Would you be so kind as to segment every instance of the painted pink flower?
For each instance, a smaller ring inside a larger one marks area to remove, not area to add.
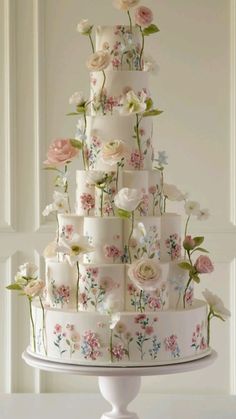
[[[54,328],[54,333],[61,333],[62,331],[62,326],[58,324],[56,324]]]
[[[74,231],[74,226],[72,225],[66,225],[65,227],[65,231],[67,236],[71,237]]]
[[[135,319],[135,323],[137,323],[137,324],[141,321],[145,320],[147,316],[145,315],[147,314],[140,314],[136,316]]]
[[[201,330],[201,326],[198,324],[196,327],[196,333],[199,334]]]
[[[174,260],[180,258],[181,254],[181,246],[178,244],[176,244],[171,250],[171,260]]]
[[[148,190],[150,194],[155,194],[157,192],[157,188],[154,184],[153,186],[150,186]]]
[[[104,253],[106,258],[111,258],[115,259],[120,257],[122,253],[115,245],[105,245],[104,248]]]
[[[88,216],[91,209],[94,209],[95,205],[95,200],[93,196],[91,194],[87,193],[83,193],[80,197],[81,204],[83,209],[87,211],[88,214]]]
[[[53,141],[53,142],[49,147],[49,149],[47,155],[47,159],[48,160],[44,161],[44,164],[52,166],[56,166],[63,165],[69,162],[75,157],[78,155],[79,150],[71,145],[71,143],[70,139],[57,139]]]
[[[122,344],[118,344],[118,345],[113,346],[112,351],[112,355],[116,358],[114,359],[121,360],[122,360],[125,355],[125,349],[123,345]]]
[[[148,302],[150,308],[154,310],[160,310],[162,306],[161,305],[160,299],[158,298],[153,297],[149,297]]]
[[[145,329],[145,331],[146,335],[150,336],[151,335],[154,333],[154,328],[151,326],[147,326]]]
[[[144,156],[141,154],[140,154],[138,150],[135,150],[131,152],[129,163],[134,169],[141,169],[143,168],[143,164]]]
[[[186,293],[185,300],[186,304],[191,305],[193,301],[193,289],[191,288],[192,289],[188,289]]]
[[[204,337],[201,338],[200,346],[200,350],[205,350],[207,348],[207,344]]]
[[[206,273],[210,273],[214,271],[214,267],[209,257],[204,255],[202,255],[198,257],[194,265],[198,273],[202,274]]]
[[[165,339],[165,346],[167,352],[168,350],[172,352],[176,352],[175,351],[177,347],[177,337],[176,335],[172,335],[166,338]]]

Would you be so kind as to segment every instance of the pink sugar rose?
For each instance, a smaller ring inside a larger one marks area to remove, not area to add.
[[[195,242],[193,238],[189,235],[187,235],[184,240],[183,243],[183,245],[184,249],[189,250],[190,250],[194,249],[195,245]]]
[[[153,19],[153,15],[152,11],[148,8],[143,6],[141,6],[137,8],[135,12],[135,23],[140,26],[145,28],[146,27],[147,27],[152,23]]]
[[[47,160],[43,162],[45,164],[53,166],[63,165],[68,162],[72,160],[73,158],[77,156],[79,150],[72,146],[70,140],[71,139],[57,139],[53,141],[53,142],[49,147],[47,155]]]
[[[207,256],[202,255],[198,257],[194,265],[198,273],[202,274],[206,273],[210,273],[213,272],[214,268],[214,267],[209,257]]]

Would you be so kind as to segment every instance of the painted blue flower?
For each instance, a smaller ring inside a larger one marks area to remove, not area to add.
[[[159,151],[158,154],[158,158],[154,160],[161,166],[159,167],[163,167],[163,166],[168,164],[168,157],[166,153],[166,151]]]

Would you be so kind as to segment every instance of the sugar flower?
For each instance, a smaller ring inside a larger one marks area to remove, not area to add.
[[[219,297],[215,294],[211,293],[208,289],[205,289],[202,293],[205,299],[209,305],[210,307],[210,311],[214,314],[219,316],[222,317],[222,320],[226,320],[231,315],[230,311],[226,308],[225,307],[223,302],[220,297]]]
[[[41,295],[45,286],[45,282],[41,279],[36,279],[31,281],[25,286],[24,290],[24,294],[31,298],[34,298]]]
[[[57,139],[53,141],[53,142],[49,147],[47,155],[47,160],[43,163],[50,166],[58,166],[66,164],[75,158],[78,154],[79,150],[76,148],[72,146],[71,141],[70,139]]]
[[[37,267],[34,263],[28,262],[24,264],[19,266],[17,274],[28,279],[34,279],[37,277],[38,265]]]
[[[69,104],[74,104],[78,106],[84,105],[85,101],[85,100],[84,96],[82,92],[76,92],[74,93],[73,93],[69,99]]]
[[[162,269],[160,263],[150,259],[144,258],[135,262],[129,267],[128,271],[128,275],[130,279],[135,285],[135,286],[141,290],[148,291],[153,291],[158,288],[159,283],[162,278]]]
[[[147,27],[152,23],[153,19],[153,15],[152,11],[148,7],[140,6],[135,11],[135,23],[143,28]]]
[[[56,249],[58,253],[61,253],[65,255],[68,262],[72,265],[79,261],[80,257],[84,254],[89,253],[94,251],[94,248],[90,245],[87,237],[83,236],[79,236],[78,234],[74,234],[70,240],[60,239],[59,243]]]
[[[56,256],[57,254],[57,245],[56,241],[52,241],[54,242],[50,242],[45,248],[43,252],[43,255],[45,259],[48,258],[52,258]]]
[[[196,269],[197,273],[203,274],[206,273],[210,273],[214,271],[214,267],[209,257],[204,255],[202,255],[198,257],[194,265],[194,266]]]
[[[186,214],[190,216],[193,215],[198,215],[199,213],[200,208],[200,204],[198,202],[194,201],[187,201],[184,206]]]
[[[133,113],[137,113],[136,114],[144,112],[146,109],[146,101],[147,97],[146,93],[142,91],[140,97],[139,97],[134,93],[135,92],[131,90],[126,93],[126,94],[122,99],[120,105],[121,103],[120,113],[123,115],[129,115]]]
[[[115,195],[114,200],[114,202],[117,208],[121,209],[125,211],[131,212],[135,210],[138,207],[142,200],[142,194],[140,190],[127,188],[123,188]]]
[[[175,185],[169,184],[164,183],[163,189],[163,193],[166,198],[172,201],[181,201],[185,200],[186,196],[186,194],[183,194]]]
[[[87,61],[87,68],[91,71],[102,71],[106,69],[109,65],[110,63],[111,57],[109,52],[105,50],[101,50],[92,54]]]
[[[125,157],[127,150],[124,142],[120,140],[114,140],[108,142],[103,145],[101,152],[101,156],[104,162],[112,166],[118,163]]]
[[[113,0],[113,6],[119,10],[125,11],[129,11],[130,8],[137,6],[140,0]]]
[[[87,19],[84,19],[80,21],[77,25],[77,31],[81,34],[85,35],[89,35],[93,27],[93,25],[91,25]]]
[[[65,213],[69,212],[68,194],[66,193],[62,193],[58,191],[54,191],[53,196],[53,203],[48,205],[44,210],[42,214],[45,216],[48,216],[49,214],[54,212],[59,213]]]
[[[201,221],[206,220],[209,218],[210,214],[208,209],[200,209],[197,215],[197,219]]]

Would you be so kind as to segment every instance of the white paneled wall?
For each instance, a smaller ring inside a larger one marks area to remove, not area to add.
[[[52,179],[50,174],[43,172],[42,165],[48,145],[56,137],[73,136],[76,120],[63,116],[69,111],[68,98],[76,89],[89,93],[88,75],[84,64],[90,49],[86,37],[80,37],[75,30],[77,22],[82,18],[87,18],[96,24],[112,24],[125,22],[126,17],[111,6],[111,0],[0,0],[0,242],[0,392],[51,392],[94,391],[97,387],[95,378],[69,376],[38,372],[28,367],[21,361],[21,354],[29,341],[28,308],[24,300],[5,291],[5,286],[11,281],[18,265],[26,260],[34,260],[40,264],[43,276],[43,262],[40,256],[44,247],[53,237],[54,226],[52,221],[44,220],[41,214],[44,207],[51,199]],[[184,190],[191,192],[191,197],[200,201],[203,206],[211,209],[212,216],[209,223],[192,223],[192,231],[204,234],[216,266],[214,275],[202,281],[198,293],[206,286],[220,293],[232,312],[231,321],[225,324],[214,321],[212,343],[220,355],[217,362],[207,370],[169,377],[154,377],[143,380],[143,390],[153,392],[236,393],[236,304],[235,268],[236,246],[236,131],[235,123],[236,73],[235,53],[236,43],[236,0],[146,0],[141,2],[152,8],[161,31],[158,35],[146,40],[150,51],[154,51],[160,67],[159,77],[150,79],[153,95],[164,114],[154,122],[157,148],[165,149],[169,155],[168,181],[176,183]]]

